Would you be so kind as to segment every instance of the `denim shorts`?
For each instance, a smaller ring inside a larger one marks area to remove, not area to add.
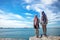
[[[46,25],[47,23],[48,22],[41,21],[42,26],[43,25]]]

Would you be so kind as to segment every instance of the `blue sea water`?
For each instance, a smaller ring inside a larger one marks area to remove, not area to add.
[[[31,28],[3,28],[5,29],[0,29],[0,38],[25,38],[23,39],[28,40],[29,38],[30,37],[35,35],[35,29]],[[58,36],[60,36],[60,28],[47,28],[47,35]],[[42,27],[41,29],[40,27],[39,32],[40,35],[43,34]]]

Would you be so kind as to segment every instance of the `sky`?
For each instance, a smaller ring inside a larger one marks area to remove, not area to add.
[[[60,25],[60,0],[0,0],[0,27],[9,28],[33,28],[33,23],[34,15],[38,15],[39,20],[41,17],[41,13],[43,10],[46,14],[48,19],[48,21],[47,27],[58,27],[59,29]],[[40,26],[41,28],[41,23]]]

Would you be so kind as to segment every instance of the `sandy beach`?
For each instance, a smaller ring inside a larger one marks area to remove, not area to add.
[[[41,38],[36,38],[36,36],[32,36],[34,37],[30,37],[29,40],[60,40],[60,36],[52,36],[44,37],[44,36]]]

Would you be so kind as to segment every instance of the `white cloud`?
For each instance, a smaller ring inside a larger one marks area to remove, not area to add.
[[[33,20],[32,22],[25,22],[28,24],[33,24]]]
[[[31,8],[36,11],[38,12],[42,12],[46,7],[45,5],[41,4],[33,4]]]
[[[31,16],[33,14],[29,13],[24,13],[29,16],[30,15]]]
[[[27,5],[26,8],[28,10],[30,10],[30,5]]]
[[[60,18],[56,18],[56,17],[60,17],[60,13],[58,14],[54,13],[46,7],[51,5],[50,4],[54,3],[54,2],[58,0],[43,0],[39,1],[33,0],[24,0],[25,2],[29,4],[30,2],[30,5],[27,5],[25,8],[28,10],[33,10],[39,12],[41,16],[41,12],[44,11],[46,12],[44,13],[46,13],[48,18],[49,24],[54,24],[58,21],[60,21]],[[22,16],[17,14],[4,12],[3,10],[0,10],[0,27],[21,27],[19,28],[23,27],[21,28],[26,27],[32,27],[32,22],[31,21],[27,21],[27,19],[22,17]],[[27,13],[25,14],[27,15],[31,15],[26,17],[30,19],[32,18],[30,16],[33,14]],[[13,19],[15,20],[10,20]],[[39,2],[40,2],[40,3],[39,4]],[[32,5],[32,3],[33,3],[33,4]],[[16,19],[17,19],[17,20],[16,21]],[[18,22],[18,20],[19,20],[19,21]],[[23,22],[23,20],[24,20],[24,21]]]
[[[40,3],[40,0],[24,0],[25,4],[26,3],[30,4],[33,3],[31,4]]]
[[[58,23],[54,21],[55,22],[49,22],[48,25],[52,25]]]
[[[25,13],[27,19],[32,19],[32,14],[30,13]]]
[[[59,21],[60,19],[60,13],[53,13],[51,10],[47,9],[46,8],[45,12],[50,22],[51,21]]]
[[[46,7],[46,6],[50,5],[57,1],[58,0],[48,0],[50,1],[44,0],[32,0],[34,1],[30,0],[25,0],[26,4],[27,2],[31,4],[29,5],[27,5],[26,8],[28,10],[30,10],[32,7],[33,9],[36,8],[42,9],[40,8],[45,9]]]
[[[31,17],[29,16],[26,18],[31,19]]]
[[[27,3],[30,3],[34,0],[23,0]]]
[[[13,20],[0,20],[0,24],[1,22],[0,27],[12,28],[20,28],[29,27],[26,22]]]
[[[58,0],[41,0],[40,3],[38,3],[37,2],[34,4],[31,3],[31,4],[28,9],[26,8],[27,10],[30,9],[30,10],[33,10],[36,11],[40,13],[40,16],[41,16],[41,13],[42,11],[45,11],[46,14],[48,18],[48,22],[49,22],[49,24],[56,24],[57,23],[57,21],[60,21],[60,18],[59,17],[60,17],[60,15],[59,15],[60,13],[57,13],[57,14],[52,12],[52,10],[49,10],[48,6],[49,6]],[[56,17],[58,17],[57,19]],[[34,2],[35,2],[35,1]],[[27,7],[27,6],[26,6]],[[56,7],[55,7],[56,8]]]
[[[17,14],[9,13],[5,13],[7,14],[4,13],[2,14],[0,14],[0,19],[25,19],[23,17]]]
[[[58,1],[56,0],[42,0],[40,1],[44,4],[53,4],[51,3]]]
[[[49,20],[57,18],[55,17],[56,15],[56,13],[54,13],[50,10],[49,9],[45,9],[45,12]]]
[[[30,4],[32,5],[27,5],[26,8],[28,10],[34,10],[38,12],[40,12],[46,8],[46,5],[40,4]]]
[[[0,27],[12,28],[21,28],[28,27],[28,28],[32,26],[29,26],[29,25],[30,24],[22,21],[10,20],[0,20],[0,24],[1,22]],[[27,24],[28,24],[28,25],[27,25]]]
[[[2,10],[0,11],[0,27],[5,27],[5,28],[24,28],[24,27],[28,27],[29,28],[29,27],[32,27],[29,25],[30,23],[28,23],[29,21],[28,21],[24,18],[21,15],[15,14],[14,13],[6,13],[5,11]],[[2,12],[1,11],[2,11]],[[32,24],[31,25],[32,25]]]
[[[50,25],[57,24],[58,21],[60,21],[60,16],[59,15],[60,13],[54,13],[50,10],[46,9],[45,12],[48,18],[48,24]],[[59,24],[58,23],[58,25],[59,25]]]

